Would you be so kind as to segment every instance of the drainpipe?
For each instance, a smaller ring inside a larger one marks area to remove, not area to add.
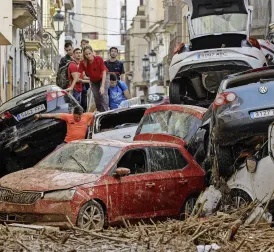
[[[24,81],[25,83],[24,78],[25,80],[24,75],[24,53],[21,49],[20,51],[20,94],[24,93]]]

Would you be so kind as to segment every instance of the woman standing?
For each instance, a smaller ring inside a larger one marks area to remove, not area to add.
[[[90,78],[91,84],[91,89],[93,93],[97,110],[100,112],[107,111],[109,107],[109,101],[108,90],[110,81],[109,80],[109,76],[108,71],[104,64],[102,57],[98,56],[94,56],[93,50],[90,46],[86,46],[83,50],[83,56],[84,60],[80,62],[80,64],[78,70],[80,72],[85,72],[86,75]]]

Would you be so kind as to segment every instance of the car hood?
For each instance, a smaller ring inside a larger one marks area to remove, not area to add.
[[[47,191],[65,189],[71,188],[79,185],[96,182],[99,179],[100,175],[88,174],[84,173],[66,172],[53,169],[30,168],[28,169],[9,174],[5,176],[0,179],[0,187],[10,188],[15,191]]]
[[[189,11],[192,19],[205,16],[212,15],[221,15],[225,14],[236,13],[247,14],[248,0],[224,0],[220,1],[212,0],[184,0],[182,1],[189,5]]]

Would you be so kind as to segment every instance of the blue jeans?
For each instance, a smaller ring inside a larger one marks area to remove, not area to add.
[[[73,89],[73,96],[77,101],[80,105],[81,103],[81,92],[76,91],[78,90]]]

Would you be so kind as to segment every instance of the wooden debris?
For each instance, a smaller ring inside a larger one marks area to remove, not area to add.
[[[46,229],[41,226],[16,224],[10,225],[0,225],[0,251],[88,251],[144,251],[153,252],[164,251],[197,252],[197,244],[206,245],[210,245],[214,243],[221,247],[220,251],[232,252],[237,251],[241,252],[256,251],[274,251],[274,230],[267,224],[263,223],[244,225],[245,221],[259,203],[255,201],[247,207],[225,213],[219,213],[213,216],[205,218],[200,218],[199,213],[199,206],[185,221],[171,220],[164,222],[155,222],[151,220],[147,223],[140,221],[137,226],[132,224],[127,220],[123,221],[124,226],[121,228],[115,227],[102,230],[84,230],[73,225],[68,218],[69,229],[65,231]]]

